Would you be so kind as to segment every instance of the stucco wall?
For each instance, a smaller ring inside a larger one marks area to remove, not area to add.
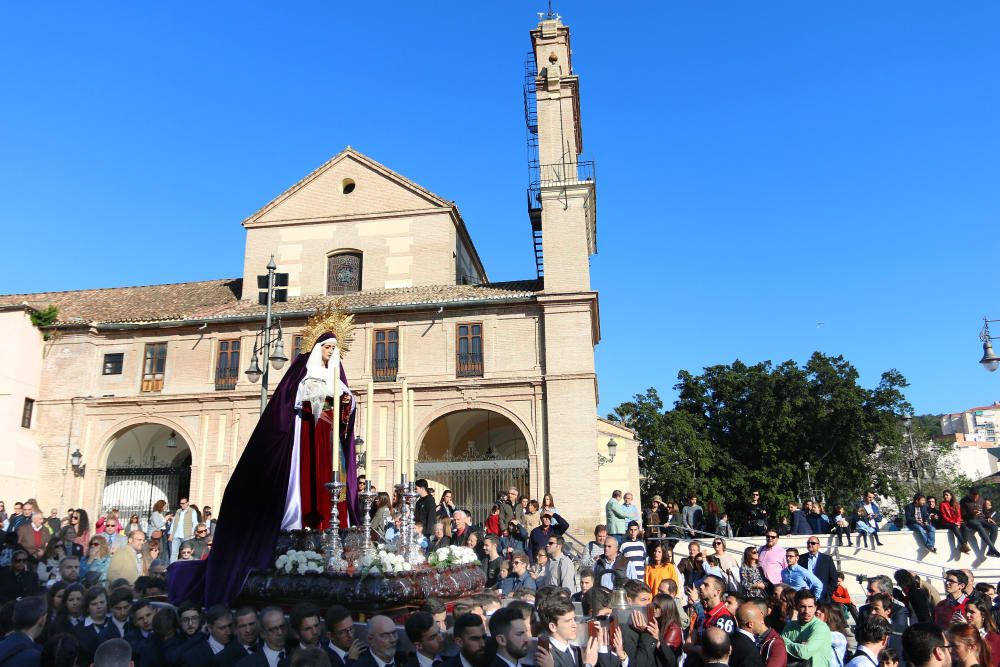
[[[0,348],[0,460],[4,461],[0,469],[0,499],[5,501],[9,510],[15,501],[38,495],[43,508],[47,509],[54,500],[39,489],[38,480],[41,455],[35,438],[39,421],[37,411],[33,415],[30,429],[21,427],[25,398],[39,399],[40,395],[42,360],[42,336],[32,324],[28,312],[16,310],[0,313],[0,329],[4,343]]]

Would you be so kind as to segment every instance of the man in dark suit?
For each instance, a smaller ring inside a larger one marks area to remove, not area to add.
[[[720,628],[714,627],[710,627],[705,630],[700,642],[701,652],[705,667],[728,665],[732,649],[730,635]]]
[[[30,558],[28,553],[21,549],[17,549],[12,552],[11,568],[0,570],[0,604],[17,599],[36,595],[41,591],[39,579],[34,566],[29,567]]]
[[[548,653],[551,655],[554,667],[583,667],[596,665],[599,657],[599,642],[595,639],[589,639],[586,648],[582,650],[574,644],[577,634],[577,624],[575,618],[575,608],[571,602],[555,598],[539,610],[544,633],[548,635]],[[539,646],[538,653],[545,651],[543,647]]]
[[[482,617],[476,614],[468,613],[458,616],[455,620],[453,630],[454,640],[460,652],[443,663],[442,667],[463,667],[463,660],[476,667],[487,667],[488,663],[487,646],[488,639]]]
[[[647,630],[646,613],[637,609],[645,609],[652,601],[652,593],[650,589],[643,581],[635,580],[628,580],[623,586],[630,605],[637,611],[633,611],[631,622],[619,624],[621,630],[624,653],[629,656],[629,667],[656,667],[656,649],[657,641]]]
[[[340,605],[331,605],[326,612],[324,619],[329,640],[321,642],[331,662],[331,667],[350,667],[358,659],[365,644],[355,637],[353,617],[349,609]]]
[[[369,619],[367,641],[370,650],[363,653],[353,667],[403,667],[404,661],[397,658],[396,651],[398,640],[395,624],[388,616],[376,615]]]
[[[124,638],[132,648],[133,661],[137,665],[147,665],[158,666],[162,664],[162,656],[161,643],[153,632],[153,620],[156,610],[147,599],[140,599],[133,603],[131,617],[133,627],[127,632]],[[194,663],[184,663],[185,665]]]
[[[233,620],[232,613],[225,605],[214,605],[208,609],[205,616],[209,631],[209,635],[206,641],[197,643],[182,654],[180,663],[186,667],[208,667],[213,664],[214,658],[223,651],[232,639],[233,627]],[[134,615],[133,620],[139,626],[139,618]]]
[[[271,667],[272,661],[280,667],[286,667],[290,664],[289,653],[286,648],[287,638],[287,625],[283,611],[276,607],[266,607],[260,612],[259,621],[262,636],[264,640],[259,649],[253,653],[244,657],[237,663],[237,667]]]
[[[531,638],[530,627],[522,612],[515,608],[507,607],[499,610],[493,614],[489,621],[490,635],[496,644],[496,654],[493,659],[491,667],[517,667],[521,659],[528,655]]]
[[[260,649],[260,630],[256,611],[253,607],[245,606],[238,609],[235,616],[236,640],[230,641],[222,651],[215,656],[212,664],[217,667],[235,667],[243,658],[253,654]]]
[[[434,667],[442,662],[440,654],[444,644],[444,640],[440,629],[432,614],[425,611],[417,611],[410,615],[405,622],[405,631],[408,639],[415,649],[407,658],[406,667]]]
[[[0,642],[0,663],[14,667],[21,666],[38,665],[41,658],[42,647],[35,640],[41,635],[45,627],[47,618],[46,599],[41,596],[28,596],[16,602],[13,612],[13,631]]]
[[[820,552],[820,539],[816,536],[810,536],[807,540],[807,552],[799,556],[798,564],[811,572],[821,581],[823,588],[819,602],[829,604],[831,600],[831,595],[838,585],[837,570],[833,559],[828,555]]]
[[[437,520],[435,499],[428,489],[428,483],[426,479],[418,479],[415,483],[415,487],[419,497],[415,504],[414,513],[414,521],[420,521],[423,527],[423,535],[428,538],[432,537],[435,524]]]

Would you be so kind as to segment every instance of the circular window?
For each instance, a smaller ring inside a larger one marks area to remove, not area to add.
[[[352,193],[355,189],[356,185],[354,181],[349,178],[345,178],[342,182],[342,193],[346,195]]]

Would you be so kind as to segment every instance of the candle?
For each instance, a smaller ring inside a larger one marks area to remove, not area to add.
[[[408,396],[408,415],[407,419],[408,431],[408,438],[409,472],[411,479],[416,479],[415,470],[416,449],[415,434],[415,416],[414,412],[415,390],[410,389]]]
[[[340,361],[338,349],[331,358],[330,362],[333,368],[334,379],[333,396],[332,452],[333,477],[334,481],[339,480],[340,460],[340,451],[341,395],[341,387],[339,361]]]
[[[365,442],[364,449],[365,450],[373,445],[372,437],[372,433],[374,402],[374,381],[369,379],[367,389],[367,400],[364,438]],[[367,456],[366,458],[366,466],[367,464]]]
[[[399,469],[405,475],[410,471],[407,463],[409,455],[408,448],[408,428],[407,421],[408,413],[407,406],[408,384],[405,377],[402,381],[400,424],[399,455]]]

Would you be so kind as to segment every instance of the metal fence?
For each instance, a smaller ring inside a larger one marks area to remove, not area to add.
[[[138,514],[142,523],[148,521],[153,505],[161,499],[167,500],[168,508],[172,510],[178,506],[179,499],[187,496],[190,486],[191,465],[176,466],[125,466],[108,468],[105,477],[105,486],[102,501],[101,512],[104,516],[113,509],[117,508],[122,521],[126,522],[132,514]]]
[[[438,500],[445,489],[451,489],[456,507],[469,511],[477,524],[485,521],[498,497],[512,487],[519,489],[523,494],[528,494],[529,484],[528,459],[491,459],[477,460],[445,459],[447,460],[416,462],[415,469],[417,477],[427,478]]]

